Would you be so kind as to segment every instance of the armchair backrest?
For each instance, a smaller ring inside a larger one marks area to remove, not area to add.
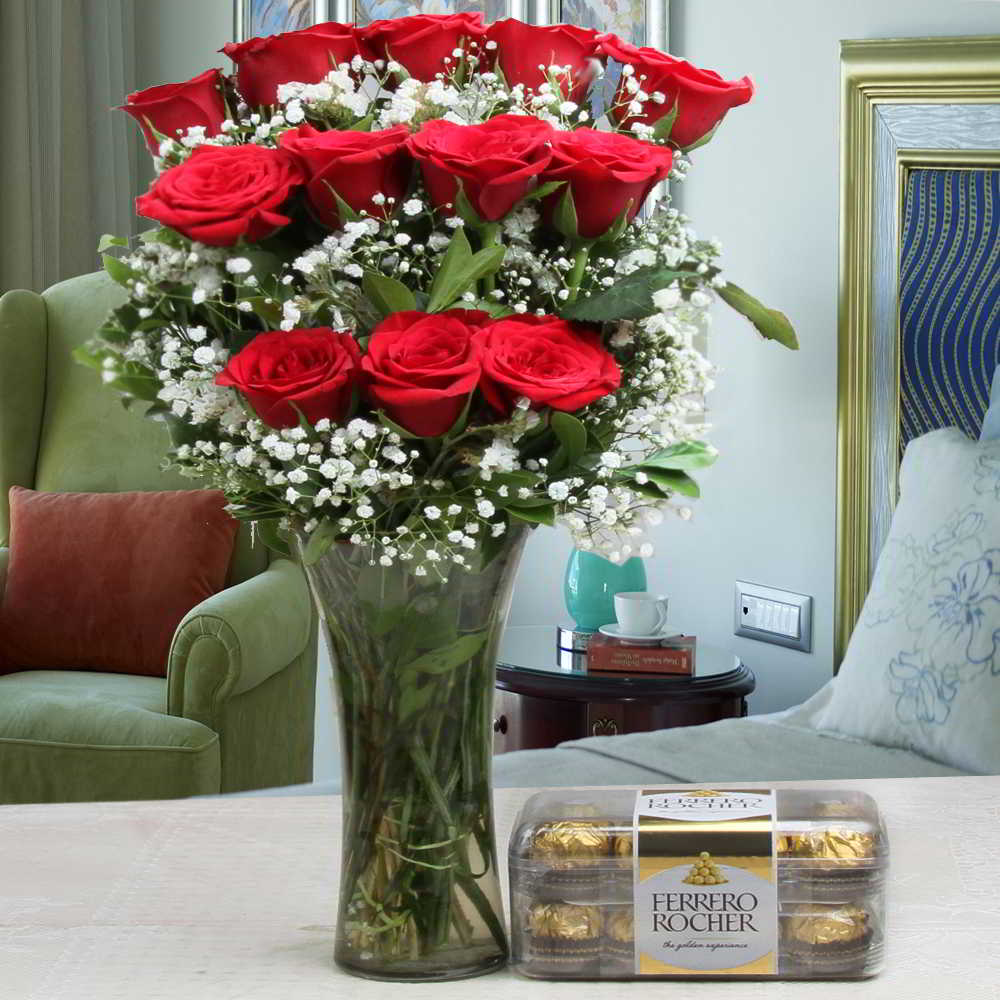
[[[164,472],[161,466],[169,441],[164,424],[142,417],[142,403],[126,411],[116,394],[103,386],[97,373],[73,360],[72,351],[91,336],[112,309],[124,300],[124,292],[101,271],[60,282],[40,295],[26,291],[10,291],[0,299],[0,545],[6,544],[9,531],[8,490],[13,484],[52,492],[101,492],[190,489],[198,485],[174,471]],[[242,528],[230,572],[231,584],[253,577],[266,566],[268,558],[263,545],[251,546],[249,529]]]

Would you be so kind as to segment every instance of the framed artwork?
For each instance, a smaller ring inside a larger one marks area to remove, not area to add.
[[[838,497],[835,662],[838,666],[866,595],[896,502],[898,469],[907,441],[938,427],[957,426],[976,438],[987,406],[991,380],[1000,358],[1000,37],[856,41],[842,42],[841,254],[839,318],[838,425]]]
[[[281,33],[301,29],[330,19],[327,0],[235,0],[235,36],[238,40]]]
[[[667,50],[669,0],[236,0],[235,37],[241,39],[299,29],[328,19],[365,25],[375,20],[422,14],[481,11],[488,22],[508,17],[515,17],[530,23],[542,24],[567,23],[616,33],[627,42]]]

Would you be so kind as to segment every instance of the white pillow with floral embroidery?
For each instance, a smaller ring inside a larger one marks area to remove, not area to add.
[[[943,429],[916,439],[907,446],[900,473],[900,497],[866,602],[851,639],[829,702],[815,721],[819,728],[832,730],[886,746],[904,748],[960,769],[977,773],[1000,773],[1000,440],[977,444],[955,429]]]

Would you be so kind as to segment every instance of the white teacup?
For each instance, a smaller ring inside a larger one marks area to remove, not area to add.
[[[665,595],[637,591],[616,593],[614,603],[617,620],[621,632],[631,635],[656,635],[666,627],[667,621],[668,600]]]

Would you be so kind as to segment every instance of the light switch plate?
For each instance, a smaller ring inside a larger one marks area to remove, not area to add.
[[[734,634],[741,636],[809,652],[812,644],[812,597],[744,581],[737,581],[735,587],[734,624]]]

